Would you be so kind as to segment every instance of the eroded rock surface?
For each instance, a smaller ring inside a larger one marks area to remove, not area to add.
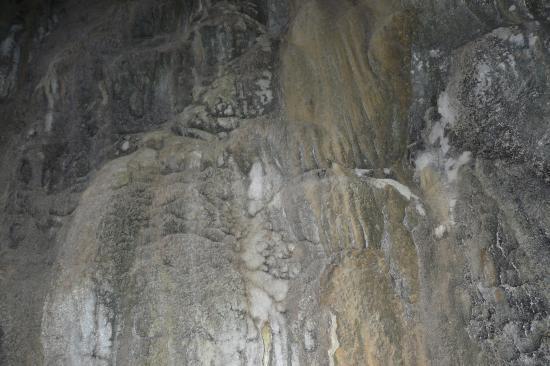
[[[546,365],[550,363],[550,120],[550,6],[544,1],[287,0],[35,1],[6,1],[0,19],[0,207],[0,365],[19,365]]]

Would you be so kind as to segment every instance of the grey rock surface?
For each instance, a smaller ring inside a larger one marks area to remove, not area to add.
[[[549,365],[550,356],[550,4],[543,0],[454,1],[380,0],[147,0],[87,1],[6,0],[0,10],[0,365],[331,365]]]

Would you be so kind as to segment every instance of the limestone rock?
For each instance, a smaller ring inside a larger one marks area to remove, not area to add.
[[[550,124],[547,116],[550,111],[550,8],[546,1],[288,0],[147,0],[125,1],[4,1],[0,11],[0,365],[251,365],[550,365]]]

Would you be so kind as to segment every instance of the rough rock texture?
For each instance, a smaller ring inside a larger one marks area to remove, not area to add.
[[[84,1],[6,0],[0,7],[0,365],[9,365],[430,365],[550,365],[550,4],[543,0],[402,0],[152,0]]]

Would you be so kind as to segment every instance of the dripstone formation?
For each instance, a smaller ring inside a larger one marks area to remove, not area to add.
[[[175,365],[203,366],[550,365],[550,3],[544,0],[98,0],[3,0],[0,6],[0,365],[94,366]]]

